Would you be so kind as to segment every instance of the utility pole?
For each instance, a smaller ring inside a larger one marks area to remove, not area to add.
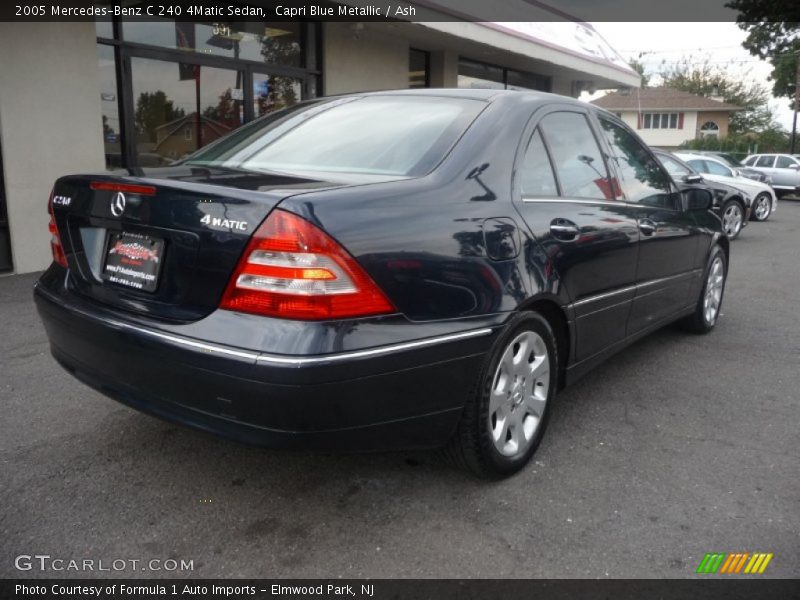
[[[794,155],[796,152],[797,130],[798,111],[800,110],[800,53],[796,53],[796,70],[795,93],[794,111],[791,144],[791,149],[790,153]]]

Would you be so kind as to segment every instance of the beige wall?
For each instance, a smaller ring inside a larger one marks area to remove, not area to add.
[[[695,138],[697,126],[697,112],[684,112],[684,129],[637,129],[638,123],[638,113],[633,111],[622,112],[622,120],[637,132],[638,134],[648,145],[661,148],[676,148],[684,142]]]
[[[725,111],[705,112],[698,113],[696,128],[696,134],[698,138],[700,134],[700,129],[706,122],[711,121],[717,124],[719,128],[719,137],[726,137],[728,133],[730,116],[730,112]]]
[[[98,90],[95,27],[93,22],[81,23],[0,23],[0,105],[0,140],[2,144],[6,193],[13,259],[15,272],[20,273],[45,269],[51,262],[49,241],[47,203],[52,184],[57,177],[71,173],[104,169],[100,96]]]
[[[392,35],[384,28],[381,32],[376,31],[368,24],[361,24],[364,29],[357,29],[355,23],[323,23],[323,30],[323,91],[324,95],[332,95],[350,92],[407,88],[409,71],[409,45],[408,41]]]

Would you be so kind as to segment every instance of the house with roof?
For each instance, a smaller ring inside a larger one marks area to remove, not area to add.
[[[645,142],[652,146],[667,149],[676,149],[684,142],[706,136],[727,137],[731,114],[744,108],[724,102],[718,98],[698,95],[668,87],[652,87],[648,88],[621,89],[594,100],[592,104],[615,113],[630,126],[635,129]]]
[[[200,115],[198,122],[198,113],[194,112],[159,126],[155,128],[156,139],[155,146],[152,151],[161,156],[176,159],[180,158],[194,152],[197,148],[210,143],[228,133],[233,129],[229,126],[205,115]],[[197,140],[198,134],[201,139]]]

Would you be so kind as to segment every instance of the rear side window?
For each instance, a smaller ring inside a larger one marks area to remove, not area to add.
[[[557,186],[551,163],[540,133],[537,128],[532,137],[526,150],[519,174],[521,196],[558,196]]]
[[[614,196],[606,167],[600,149],[584,114],[568,112],[559,112],[544,116],[539,126],[550,148],[552,161],[562,189],[562,195],[568,197],[599,199],[613,199]]]
[[[662,167],[646,148],[630,133],[622,127],[601,118],[600,122],[611,150],[611,159],[616,165],[621,180],[620,184],[628,201],[668,209],[675,209],[675,198],[672,193],[669,177]]]
[[[760,167],[768,168],[773,166],[774,158],[776,158],[772,155],[766,155],[758,158],[757,162],[756,162],[755,166]]]
[[[755,163],[758,159],[758,157],[750,157],[743,163],[747,166],[754,166]]]
[[[789,157],[785,156],[778,156],[776,163],[776,168],[789,168],[794,165],[797,165],[796,161]]]

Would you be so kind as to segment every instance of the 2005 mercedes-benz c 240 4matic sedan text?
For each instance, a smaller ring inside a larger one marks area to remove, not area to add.
[[[726,277],[729,246],[705,188],[680,191],[650,151],[616,116],[571,99],[546,94],[482,90],[426,90],[361,94],[308,101],[253,122],[174,165],[115,174],[68,176],[57,180],[50,201],[53,262],[34,290],[55,358],[75,376],[108,396],[148,413],[235,439],[272,446],[361,450],[443,446],[460,463],[487,477],[512,474],[530,459],[542,437],[556,390],[640,336],[680,318],[697,333],[712,330],[718,317]]]

